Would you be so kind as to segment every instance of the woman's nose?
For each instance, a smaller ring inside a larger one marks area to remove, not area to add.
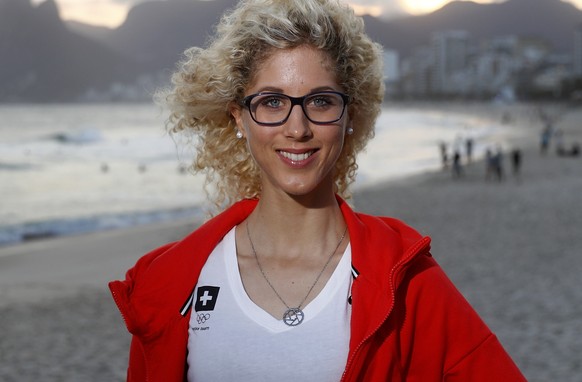
[[[286,135],[293,138],[297,139],[301,138],[310,137],[312,133],[310,126],[310,122],[306,116],[301,106],[299,105],[294,105],[289,116],[288,120],[284,123],[285,131]]]

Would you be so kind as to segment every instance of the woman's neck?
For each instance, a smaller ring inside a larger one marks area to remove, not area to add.
[[[325,197],[298,197],[287,195],[263,195],[254,211],[248,218],[245,224],[249,224],[254,239],[261,242],[261,247],[267,253],[292,257],[302,256],[307,252],[324,252],[329,244],[333,245],[342,234],[345,228],[345,223],[338,203],[334,194],[331,193]]]

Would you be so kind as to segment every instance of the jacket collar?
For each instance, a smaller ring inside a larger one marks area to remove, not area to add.
[[[233,227],[244,221],[257,205],[258,200],[242,200],[207,222],[182,240],[170,246],[162,253],[150,259],[148,263],[141,266],[141,270],[128,288],[127,294],[131,308],[127,318],[140,318],[135,323],[137,331],[154,336],[164,327],[165,323],[185,315],[185,308],[192,297],[193,291],[202,268],[213,249]],[[357,269],[359,275],[352,289],[354,311],[373,312],[373,317],[360,317],[354,314],[352,318],[352,337],[361,339],[371,330],[382,322],[392,308],[395,291],[407,263],[419,253],[428,251],[430,239],[423,239],[416,231],[395,219],[381,218],[354,212],[343,199],[337,197],[342,213],[347,224],[351,242],[353,268]]]

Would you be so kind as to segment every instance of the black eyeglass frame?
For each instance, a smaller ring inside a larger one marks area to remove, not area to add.
[[[249,95],[243,98],[240,104],[248,109],[251,117],[255,123],[264,126],[278,126],[286,123],[292,111],[294,106],[299,105],[301,108],[305,116],[310,122],[318,125],[322,125],[334,123],[342,119],[342,118],[345,113],[346,107],[349,103],[351,99],[350,96],[340,92],[334,91],[321,91],[312,93],[299,97],[293,97],[282,93],[272,92],[261,92]],[[291,106],[287,115],[284,119],[276,122],[261,122],[256,120],[251,109],[251,103],[253,99],[259,96],[270,96],[268,95],[277,96],[281,96],[287,98],[291,101]],[[343,106],[341,114],[337,119],[323,122],[312,120],[308,115],[305,109],[304,100],[320,94],[334,94],[340,96],[343,101]]]

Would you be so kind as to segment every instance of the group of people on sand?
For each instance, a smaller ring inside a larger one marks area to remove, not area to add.
[[[449,154],[448,150],[447,143],[441,140],[440,146],[441,160],[443,169],[448,169],[450,164],[452,171],[453,177],[458,178],[463,177],[463,163],[461,149],[460,150],[459,140],[458,138],[454,145],[454,149],[451,156],[451,159],[449,159]],[[465,141],[465,148],[466,162],[467,164],[472,162],[473,150],[473,139],[468,137]]]
[[[492,179],[499,181],[504,180],[504,155],[501,146],[497,146],[496,150],[488,149],[486,150],[485,159],[486,172],[485,173],[485,180],[489,181]],[[511,171],[514,178],[519,181],[520,179],[520,175],[523,155],[521,149],[516,147],[510,151]]]
[[[555,152],[557,156],[564,157],[578,157],[580,154],[580,144],[577,142],[572,142],[566,143],[565,134],[563,130],[555,127],[558,120],[565,115],[564,111],[552,116],[549,112],[541,107],[537,108],[537,115],[543,126],[539,136],[540,154],[546,156],[554,141]]]
[[[447,146],[445,142],[440,142],[441,160],[443,169],[447,171],[450,170],[454,179],[462,178],[465,175],[464,166],[471,164],[473,160],[474,138],[467,138],[464,142],[465,151],[463,156],[460,144],[456,143],[455,148],[452,153],[452,159],[449,161],[449,154],[447,150]],[[485,181],[494,180],[501,181],[505,179],[504,161],[505,156],[502,148],[500,144],[487,148],[485,152]],[[516,147],[511,150],[509,155],[511,166],[511,174],[519,181],[523,158],[522,150]]]
[[[571,143],[568,147],[565,142],[564,133],[561,129],[554,129],[552,125],[548,123],[541,132],[540,137],[540,152],[542,155],[546,155],[551,145],[552,140],[555,141],[555,145],[556,155],[563,157],[578,157],[580,154],[580,147],[579,143],[575,142]]]

